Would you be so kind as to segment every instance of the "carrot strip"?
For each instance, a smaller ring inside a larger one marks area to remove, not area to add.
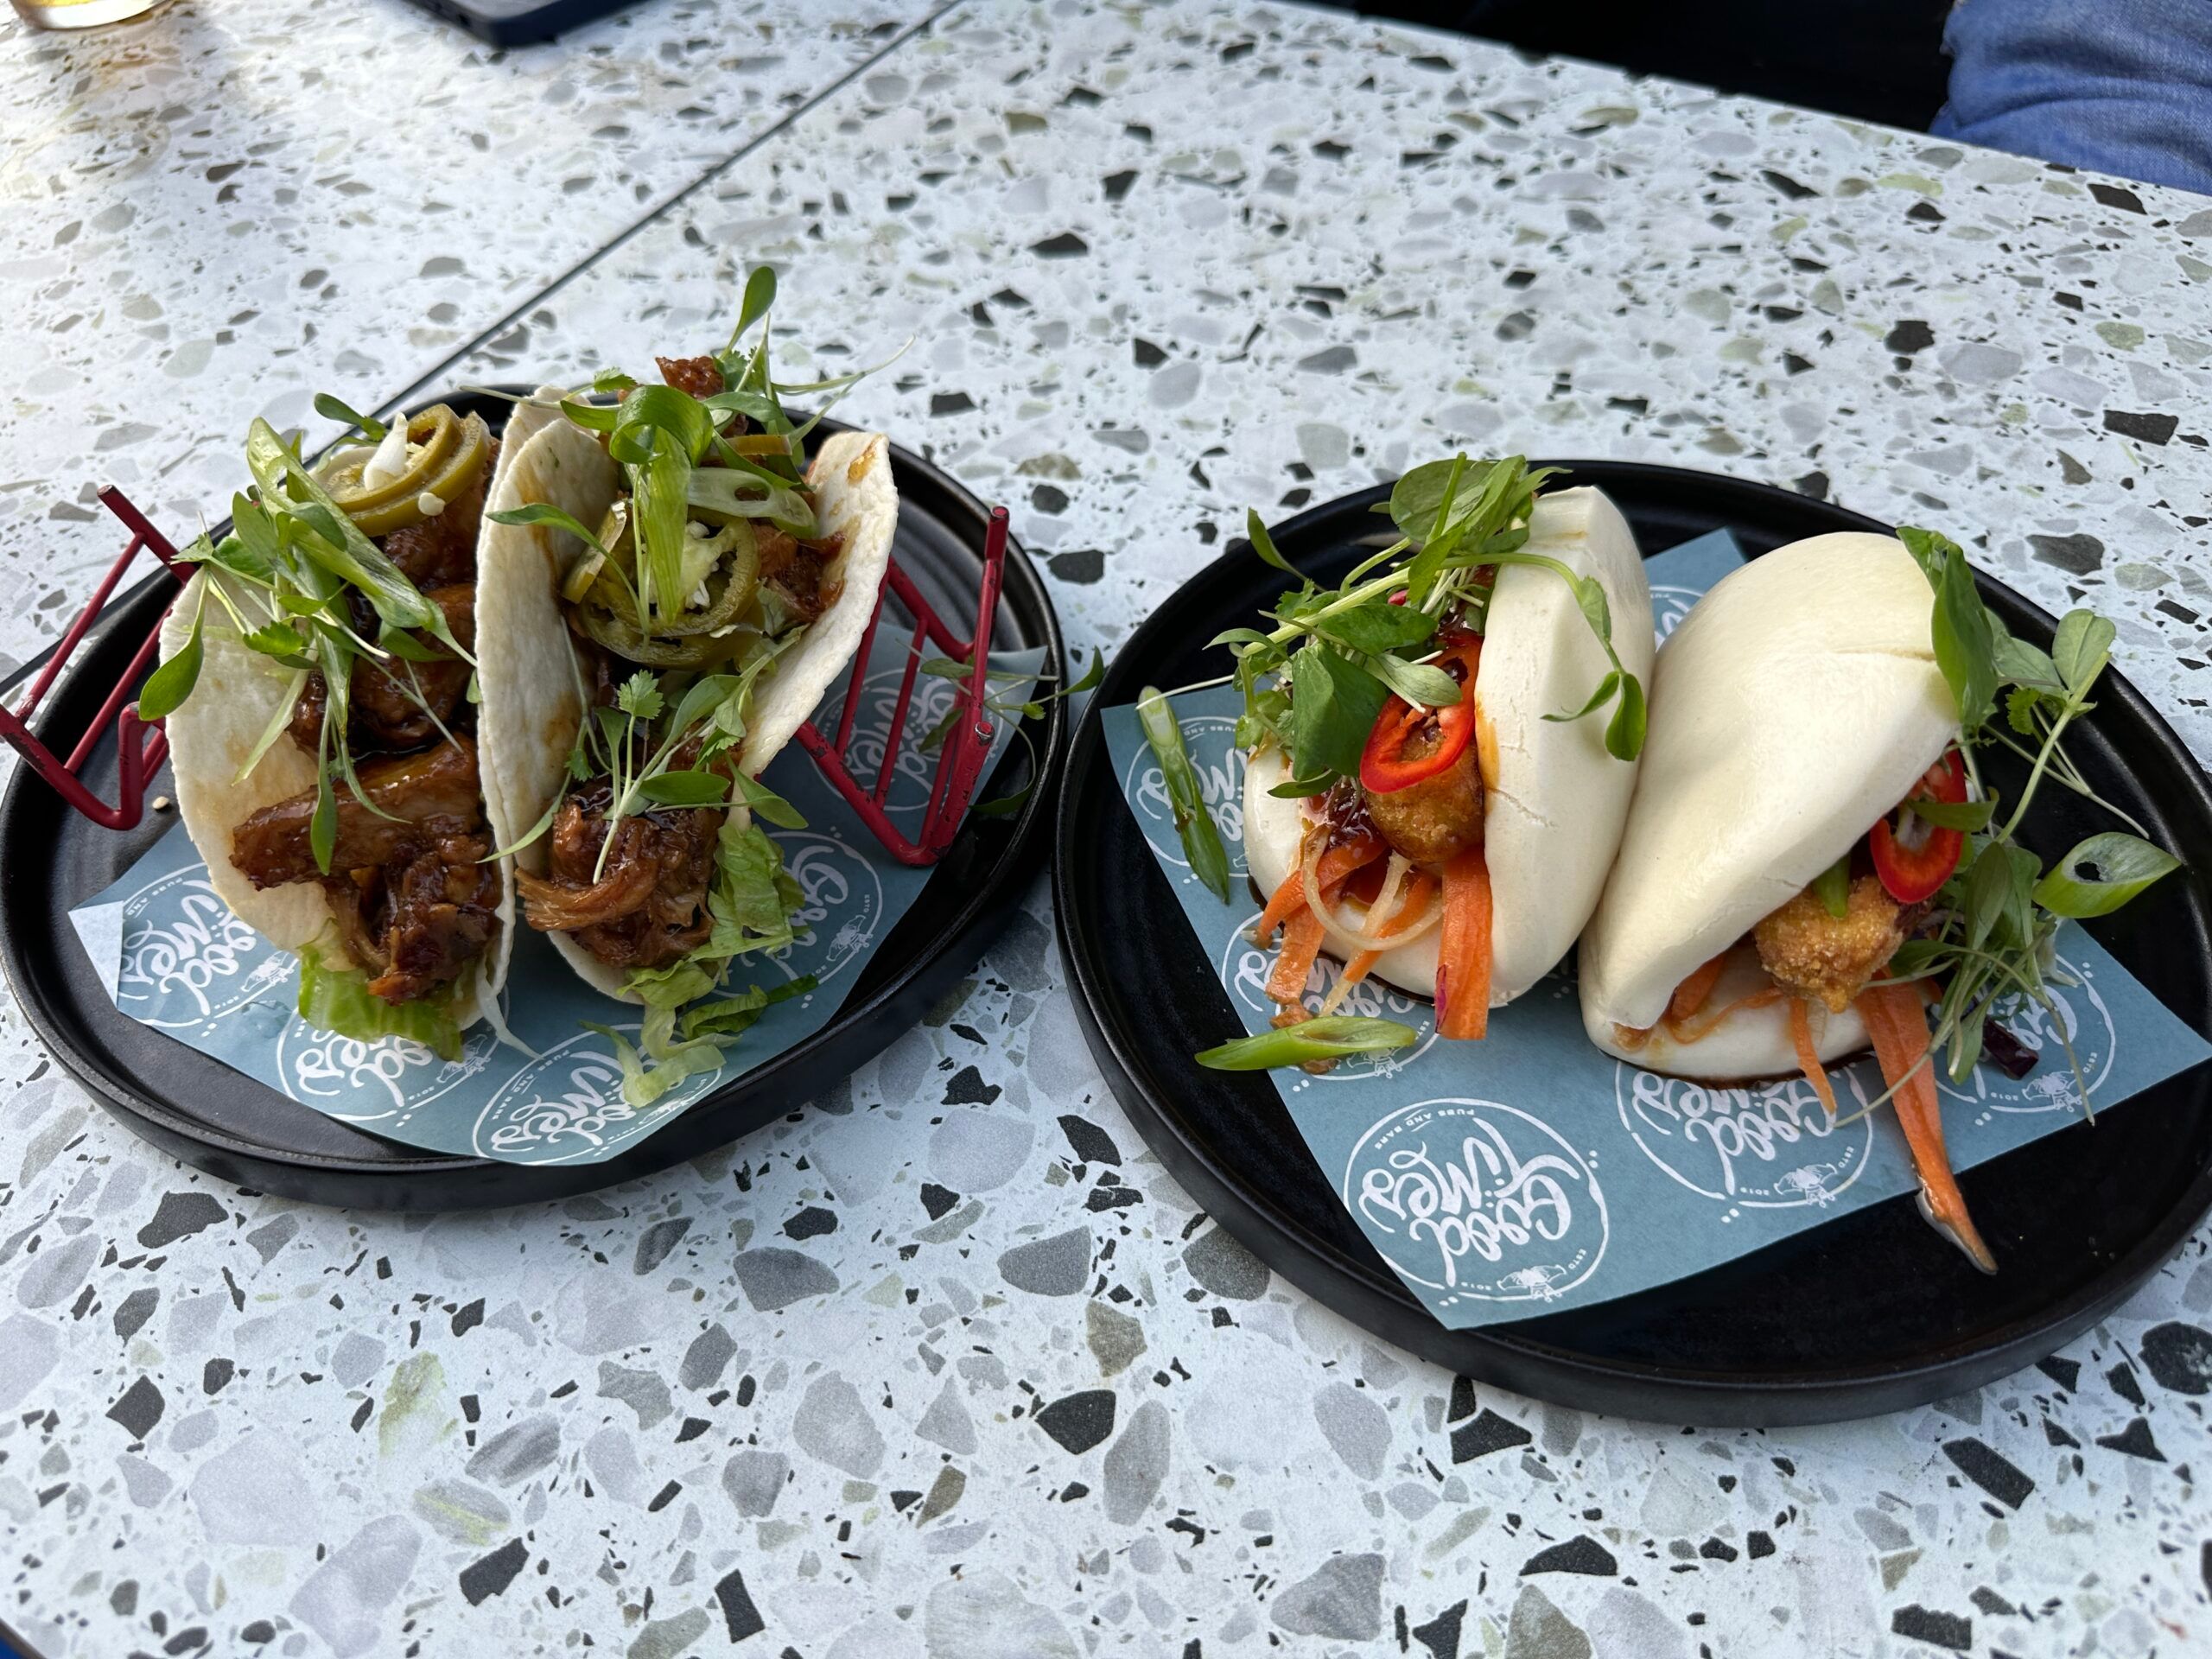
[[[1267,985],[1267,994],[1276,1002],[1287,1005],[1299,1003],[1324,938],[1324,925],[1312,909],[1301,907],[1286,924],[1284,944]]]
[[[1440,1033],[1452,1039],[1482,1039],[1486,1034],[1492,969],[1492,893],[1483,849],[1478,845],[1459,855],[1446,866],[1443,874],[1444,913],[1441,924],[1436,998]]]
[[[1386,939],[1404,930],[1422,915],[1428,903],[1431,879],[1425,873],[1416,872],[1406,887],[1397,907],[1379,931]],[[1350,959],[1338,984],[1346,988],[1357,984],[1371,970],[1383,951],[1379,948],[1362,950]]]
[[[1736,1013],[1769,1006],[1780,1000],[1783,995],[1779,988],[1771,985],[1750,992],[1715,1010],[1708,1010],[1681,1021],[1668,1014],[1662,1020],[1670,1037],[1679,1044],[1700,1041]]]
[[[1343,886],[1356,871],[1386,855],[1389,847],[1379,836],[1365,836],[1358,839],[1332,846],[1325,851],[1317,865],[1317,881],[1325,897],[1333,899],[1336,890]]]
[[[1331,898],[1357,871],[1384,855],[1388,849],[1378,836],[1369,836],[1326,849],[1317,863],[1317,881],[1325,897]],[[1265,947],[1278,930],[1306,905],[1301,868],[1294,868],[1274,891],[1254,927],[1254,941]]]
[[[1276,931],[1294,914],[1306,907],[1301,872],[1294,867],[1278,886],[1255,925],[1253,934],[1255,942],[1263,947],[1269,944]]]
[[[1805,1076],[1816,1092],[1830,1121],[1837,1116],[1838,1106],[1827,1071],[1819,1057],[1811,1034],[1808,1001],[1800,996],[1789,999],[1789,1027],[1796,1057]]]
[[[1996,1260],[1975,1229],[1948,1161],[1932,1065],[1918,1064],[1928,1055],[1929,1039],[1924,1007],[1918,990],[1911,985],[1868,986],[1855,1002],[1872,1038],[1885,1082],[1895,1090],[1891,1100],[1908,1143],[1921,1182],[1923,1212],[1986,1272],[1996,1272]]]
[[[1707,1002],[1720,976],[1726,963],[1726,951],[1707,962],[1680,983],[1669,1001],[1666,1017],[1676,1020],[1685,1020],[1697,1013]]]

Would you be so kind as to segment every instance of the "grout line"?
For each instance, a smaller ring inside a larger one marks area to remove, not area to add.
[[[924,18],[902,31],[807,99],[760,130],[694,180],[588,254],[477,334],[376,406],[375,415],[386,419],[417,391],[422,391],[488,340],[493,340],[527,315],[638,234],[713,181],[805,115],[832,98],[922,33],[928,31],[963,6],[964,0],[949,0]],[[43,650],[0,677],[0,696],[6,696],[45,666],[59,643],[49,639]],[[153,575],[107,601],[111,608],[118,608],[137,596],[146,584],[162,574],[156,569]],[[96,625],[92,635],[86,635],[86,645],[100,632]],[[0,1656],[8,1649],[0,1645]]]
[[[947,0],[827,86],[820,90],[641,216],[435,364],[375,409],[374,416],[385,419],[415,393],[423,390],[520,319],[766,143],[958,9],[965,0]],[[50,641],[31,658],[0,677],[0,697],[6,697],[42,668],[54,654],[59,641]],[[130,603],[160,571],[111,598],[111,609]],[[102,629],[98,624],[86,643],[94,644]]]
[[[748,156],[960,7],[964,0],[950,0],[910,26],[825,88],[820,90],[657,205],[430,367],[375,410],[377,417],[385,418],[403,406],[410,397],[434,385],[456,365],[671,212]]]

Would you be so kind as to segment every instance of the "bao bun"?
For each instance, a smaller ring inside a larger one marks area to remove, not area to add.
[[[1638,766],[1614,759],[1603,746],[1606,710],[1573,721],[1546,721],[1543,715],[1579,709],[1610,667],[1566,583],[1548,569],[1511,565],[1498,573],[1474,688],[1479,765],[1485,792],[1484,841],[1493,897],[1491,1006],[1503,1006],[1528,989],[1562,958],[1595,905],[1621,831]],[[1648,582],[1630,529],[1604,493],[1586,486],[1538,497],[1527,548],[1597,578],[1610,601],[1615,646],[1625,668],[1648,683],[1654,651]],[[1267,793],[1287,777],[1281,751],[1269,745],[1248,760],[1243,827],[1249,868],[1263,892],[1270,894],[1298,865],[1306,804]],[[1375,974],[1408,991],[1433,995],[1440,929],[1379,957]],[[1357,948],[1332,927],[1325,948],[1341,960]],[[1357,918],[1364,907],[1349,901],[1339,908]]]
[[[1694,1077],[1739,1079],[1796,1072],[1785,1001],[1737,1014],[1698,1043],[1675,1046],[1659,1031],[1641,1048],[1618,1042],[1613,1027],[1650,1028],[1662,1017],[1675,986],[1840,859],[1940,757],[1957,734],[1958,710],[1931,649],[1932,589],[1909,551],[1893,537],[1850,531],[1813,537],[1770,553],[1731,573],[1700,601],[1657,656],[1642,775],[1605,893],[1580,943],[1580,997],[1586,1032],[1601,1050],[1651,1068]],[[1822,1060],[1840,1058],[1868,1041],[1855,1011],[1831,1018],[1815,1003],[1813,1022]]]

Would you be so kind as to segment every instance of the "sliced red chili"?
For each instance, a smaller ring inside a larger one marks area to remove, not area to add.
[[[1869,831],[1868,844],[1874,868],[1885,890],[1900,904],[1914,904],[1932,897],[1956,869],[1963,850],[1964,833],[1917,820],[1913,837],[1909,840],[1894,830],[1890,817],[1885,817]],[[1958,804],[1967,800],[1967,777],[1961,756],[1953,748],[1928,770],[1904,805],[1907,809],[1916,798]]]
[[[1469,636],[1450,645],[1435,663],[1459,681],[1463,691],[1458,702],[1430,709],[1415,708],[1395,695],[1388,701],[1372,728],[1360,761],[1360,782],[1370,792],[1385,794],[1405,789],[1446,771],[1458,761],[1473,738],[1475,728],[1474,684],[1482,641]]]

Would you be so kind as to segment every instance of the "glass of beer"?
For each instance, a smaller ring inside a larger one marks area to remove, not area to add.
[[[16,13],[31,27],[62,30],[88,29],[127,20],[146,14],[162,3],[164,0],[11,0]]]

